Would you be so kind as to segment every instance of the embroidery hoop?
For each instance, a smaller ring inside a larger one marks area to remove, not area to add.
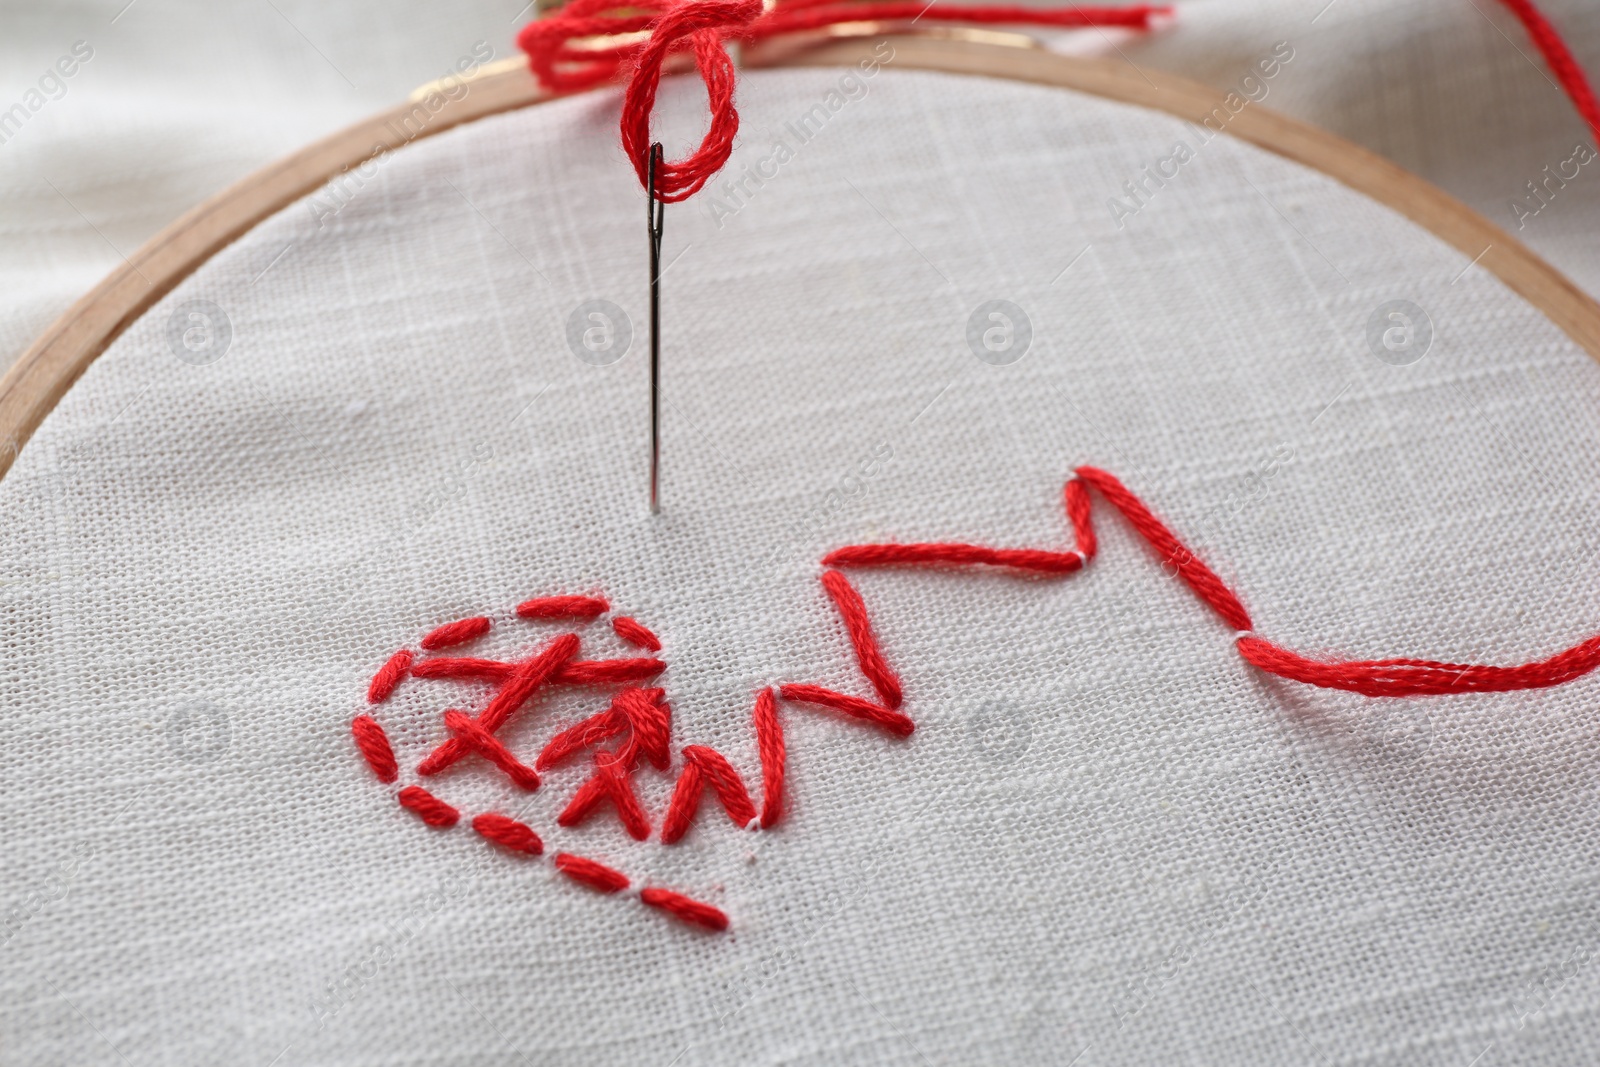
[[[343,172],[383,153],[465,123],[558,98],[540,89],[521,56],[485,66],[469,78],[473,91],[444,104],[415,136],[399,136],[395,130],[440,83],[422,85],[404,103],[331,135],[245,178],[186,213],[148,241],[52,324],[0,380],[0,479],[37,428],[94,360],[139,317],[209,258],[260,222]],[[843,67],[870,58],[877,42],[887,39],[895,48],[896,68],[970,75],[1066,89],[1162,112],[1197,124],[1222,102],[1227,93],[1172,74],[1113,60],[1069,57],[1047,51],[1027,35],[965,28],[932,29],[909,33],[894,26],[866,22],[835,25],[829,31],[784,38],[744,50],[743,63],[748,68]],[[1591,357],[1600,362],[1600,305],[1511,235],[1427,181],[1334,134],[1255,104],[1234,115],[1224,132],[1319,172],[1395,211],[1470,258],[1545,315]]]

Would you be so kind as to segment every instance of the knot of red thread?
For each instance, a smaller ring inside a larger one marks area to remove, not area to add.
[[[555,13],[527,24],[518,35],[518,45],[528,54],[532,71],[546,88],[555,92],[575,92],[629,76],[621,119],[622,143],[642,185],[647,185],[651,116],[664,63],[676,53],[689,51],[707,90],[710,119],[701,145],[685,159],[659,164],[655,178],[656,199],[664,203],[679,202],[693,195],[723,167],[730,155],[740,121],[734,103],[736,68],[723,46],[729,38],[747,42],[849,22],[906,20],[990,24],[1021,24],[1059,27],[1116,26],[1144,29],[1152,16],[1169,12],[1169,7],[1139,5],[1117,8],[1071,6],[1057,9],[1010,6],[958,6],[909,0],[786,0],[768,8],[759,0],[571,0]]]

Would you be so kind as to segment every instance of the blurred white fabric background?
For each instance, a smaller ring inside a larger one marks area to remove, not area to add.
[[[76,42],[86,42],[94,56],[0,146],[0,359],[9,365],[50,322],[128,253],[189,207],[269,161],[403,97],[411,88],[442,75],[483,40],[500,58],[514,54],[513,32],[533,11],[519,0],[313,2],[309,0],[235,0],[205,4],[167,0],[84,0],[38,4],[7,0],[0,7],[0,112],[20,101]],[[1514,19],[1493,0],[1192,0],[1148,39],[1086,31],[1063,39],[1075,51],[1106,52],[1224,86],[1276,40],[1291,40],[1298,56],[1265,103],[1351,138],[1423,175],[1515,232],[1509,201],[1546,167],[1566,159],[1587,133]],[[1587,169],[1517,235],[1592,293],[1600,290],[1600,167]],[[1542,5],[1591,75],[1600,70],[1600,8],[1574,0],[1547,0]]]

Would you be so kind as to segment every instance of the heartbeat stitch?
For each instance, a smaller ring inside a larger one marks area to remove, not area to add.
[[[821,583],[842,621],[871,698],[804,683],[768,685],[755,695],[752,715],[761,779],[759,808],[739,771],[721,753],[703,744],[683,746],[677,779],[660,825],[660,842],[672,846],[689,832],[709,793],[737,827],[771,831],[783,816],[787,751],[779,706],[832,713],[841,720],[906,739],[916,726],[904,712],[902,683],[885,656],[862,598],[843,570],[874,567],[985,568],[1065,577],[1083,568],[1097,553],[1090,488],[1115,509],[1179,578],[1232,629],[1240,656],[1259,670],[1297,682],[1382,697],[1535,689],[1571,682],[1600,666],[1600,634],[1542,660],[1511,667],[1401,659],[1338,661],[1307,658],[1255,635],[1250,616],[1235,593],[1112,474],[1084,465],[1065,485],[1062,498],[1076,547],[1065,551],[939,543],[864,544],[842,547],[824,556]],[[416,766],[417,779],[432,778],[471,756],[484,760],[524,793],[541,788],[541,772],[574,761],[587,750],[591,771],[556,819],[561,827],[581,826],[608,808],[633,839],[646,841],[654,828],[633,787],[633,777],[645,761],[662,773],[672,770],[672,714],[663,689],[646,685],[666,668],[657,634],[632,617],[616,615],[609,622],[618,638],[649,656],[592,661],[577,659],[580,635],[563,633],[519,660],[503,661],[446,654],[420,658],[408,648],[397,652],[375,673],[368,689],[367,702],[382,705],[406,679],[490,682],[495,691],[476,716],[451,707],[442,715],[445,737]],[[557,732],[528,766],[496,736],[537,694],[559,687],[616,690],[607,707]],[[559,852],[553,862],[563,876],[606,895],[625,894],[681,922],[713,931],[728,930],[729,917],[720,909],[671,889],[647,885],[634,894],[629,876],[589,857]],[[548,596],[525,601],[515,611],[523,619],[585,625],[612,611],[608,600],[586,596]],[[542,856],[544,843],[534,829],[500,812],[485,812],[470,819],[472,830],[497,847],[528,856]],[[371,714],[361,714],[350,725],[356,746],[377,779],[395,784],[401,773],[385,729]],[[432,828],[449,829],[459,824],[462,813],[417,783],[397,791],[396,801]],[[490,633],[491,619],[477,616],[440,625],[417,642],[424,653],[445,653]]]

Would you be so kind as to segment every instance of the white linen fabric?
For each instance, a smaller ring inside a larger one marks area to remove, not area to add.
[[[439,782],[468,815],[510,802],[548,841],[725,908],[733,932],[705,935],[490,849],[468,829],[428,830],[358,760],[347,731],[374,668],[437,623],[487,610],[499,620],[487,650],[512,655],[552,629],[511,619],[510,606],[537,593],[599,592],[664,635],[676,744],[710,743],[757,781],[750,695],[763,684],[799,680],[867,693],[816,574],[827,548],[881,538],[1066,548],[1060,489],[1073,463],[1114,469],[1239,589],[1264,636],[1306,651],[1518,663],[1592,632],[1600,369],[1540,315],[1459,253],[1321,175],[1154,113],[1041,87],[895,70],[891,59],[870,79],[830,71],[756,72],[743,82],[748,134],[728,173],[760,166],[789,124],[838,91],[841,108],[729,214],[700,201],[667,213],[664,513],[646,515],[642,195],[614,145],[615,95],[582,97],[487,120],[394,153],[329,210],[328,194],[290,207],[217,256],[129,329],[68,395],[0,486],[5,718],[0,734],[7,929],[0,961],[0,1063],[1212,1063],[1573,1064],[1595,1052],[1597,679],[1545,692],[1380,703],[1271,681],[1239,660],[1232,637],[1101,504],[1101,557],[1065,580],[915,571],[856,574],[919,730],[904,742],[788,706],[792,812],[773,832],[746,834],[709,809],[681,846],[631,842],[610,818],[567,832],[554,821],[583,772],[557,771],[532,799],[511,801],[482,760]],[[410,773],[469,689],[413,680],[379,710]],[[637,327],[625,357],[597,366],[568,347],[568,317],[589,299],[614,301]],[[1027,354],[1003,366],[968,346],[969,317],[995,298],[1023,308],[1033,331]],[[1368,340],[1375,310],[1395,299],[1424,309],[1433,339],[1415,362]],[[576,693],[529,709],[506,737],[524,755],[599,699]],[[1106,200],[1184,141],[1179,173],[1118,226]],[[671,142],[693,137],[701,104],[693,83],[675,82],[662,101]],[[231,339],[210,363],[183,344],[197,300]],[[643,771],[644,801],[658,822],[670,780]],[[621,652],[595,627],[587,655]]]

